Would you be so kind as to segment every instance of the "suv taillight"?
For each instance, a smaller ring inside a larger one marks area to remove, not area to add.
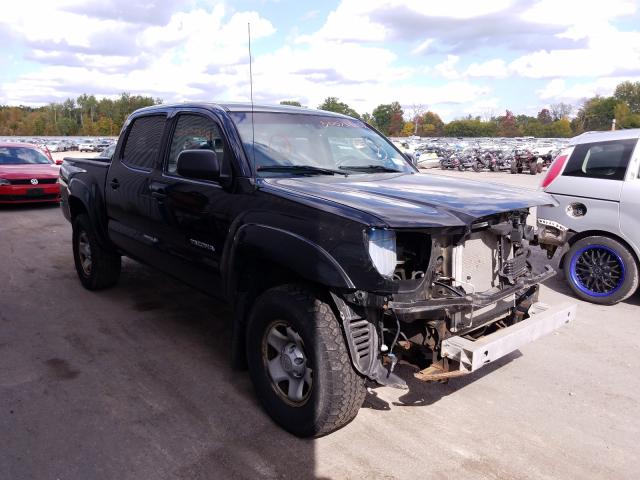
[[[542,182],[541,186],[543,189],[547,187],[559,176],[563,169],[567,159],[569,155],[563,154],[557,157],[550,166],[546,175]]]

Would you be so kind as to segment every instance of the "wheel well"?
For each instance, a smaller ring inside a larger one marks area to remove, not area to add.
[[[255,252],[245,250],[237,255],[243,260],[234,266],[238,272],[233,285],[230,285],[229,297],[233,299],[234,320],[232,337],[232,362],[234,367],[240,369],[247,369],[247,364],[245,344],[246,334],[246,324],[252,308],[257,298],[268,289],[287,284],[299,284],[308,286],[321,292],[321,287],[310,282],[288,268],[264,257]]]
[[[597,230],[589,230],[581,232],[575,234],[569,238],[568,243],[570,247],[578,241],[584,238],[592,236],[603,236],[617,241],[626,247],[631,254],[635,261],[639,269],[640,267],[640,261],[636,253],[629,243],[622,238],[610,232]],[[563,256],[561,260],[561,265],[563,265],[567,252]]]
[[[74,196],[70,196],[68,201],[71,218],[72,220],[77,217],[77,215],[84,213],[88,213],[84,205],[81,200]]]

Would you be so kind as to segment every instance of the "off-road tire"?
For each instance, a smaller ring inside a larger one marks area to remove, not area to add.
[[[511,164],[510,169],[510,173],[513,174],[517,174],[518,172],[517,162],[514,160]]]
[[[308,289],[295,285],[284,285],[267,290],[255,302],[247,325],[247,353],[250,375],[257,395],[265,410],[282,428],[299,437],[319,437],[343,427],[355,417],[366,396],[365,380],[353,368],[345,342],[342,330],[329,304],[321,300]],[[308,400],[302,405],[291,405],[284,401],[276,391],[264,361],[262,352],[263,338],[268,328],[276,320],[284,320],[296,330],[304,342],[308,365],[312,368],[313,381]]]
[[[89,218],[87,214],[79,214],[73,221],[73,234],[72,238],[74,262],[79,279],[83,286],[89,290],[98,290],[110,287],[117,283],[121,270],[121,258],[119,254],[107,250],[100,246],[97,239]],[[83,232],[85,234],[91,249],[91,268],[90,273],[85,272],[82,266],[79,250],[79,241]]]
[[[480,172],[483,168],[481,163],[479,162],[475,162],[472,166],[472,170],[475,172]]]
[[[535,175],[538,173],[537,170],[538,169],[536,160],[531,160],[528,165],[529,169],[529,174],[531,175]]]
[[[583,300],[602,305],[612,305],[623,301],[632,295],[637,291],[639,283],[639,278],[638,265],[634,256],[627,247],[616,240],[605,236],[594,235],[580,239],[573,244],[570,249],[564,257],[563,268],[568,284],[575,295],[579,298]],[[588,288],[580,284],[574,268],[574,260],[584,249],[601,247],[605,249],[609,249],[616,254],[623,266],[624,272],[624,278],[617,289],[609,294],[598,296],[588,293]]]

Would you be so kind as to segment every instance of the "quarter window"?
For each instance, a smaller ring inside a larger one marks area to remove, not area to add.
[[[212,120],[202,116],[197,115],[183,114],[178,117],[177,123],[171,143],[166,169],[167,173],[173,174],[177,174],[177,160],[179,155],[183,150],[202,149],[208,149],[216,152],[219,159],[222,160],[224,156],[224,144],[219,127]]]
[[[623,180],[631,156],[637,140],[633,139],[630,140],[620,140],[605,142],[582,144],[576,146],[563,175],[567,176],[582,177],[617,180]]]
[[[122,158],[122,162],[129,166],[151,170],[155,166],[160,148],[163,131],[166,117],[163,115],[154,115],[150,116],[140,117],[134,120],[127,138]]]

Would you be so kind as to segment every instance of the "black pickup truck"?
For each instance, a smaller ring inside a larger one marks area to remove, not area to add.
[[[474,371],[569,321],[576,311],[573,305],[550,307],[537,301],[539,283],[556,273],[549,267],[535,272],[528,259],[535,232],[526,222],[530,207],[554,203],[546,194],[419,173],[387,139],[362,121],[336,114],[293,107],[195,103],[149,107],[134,112],[125,123],[111,159],[65,159],[60,174],[63,213],[73,226],[73,255],[80,282],[91,291],[113,286],[119,278],[122,254],[143,262],[229,303],[233,310],[232,346],[234,366],[248,368],[258,396],[268,413],[284,428],[299,436],[322,436],[353,420],[364,399],[366,380],[406,389],[408,383],[393,371],[400,358],[415,367],[415,379],[436,382]]]

